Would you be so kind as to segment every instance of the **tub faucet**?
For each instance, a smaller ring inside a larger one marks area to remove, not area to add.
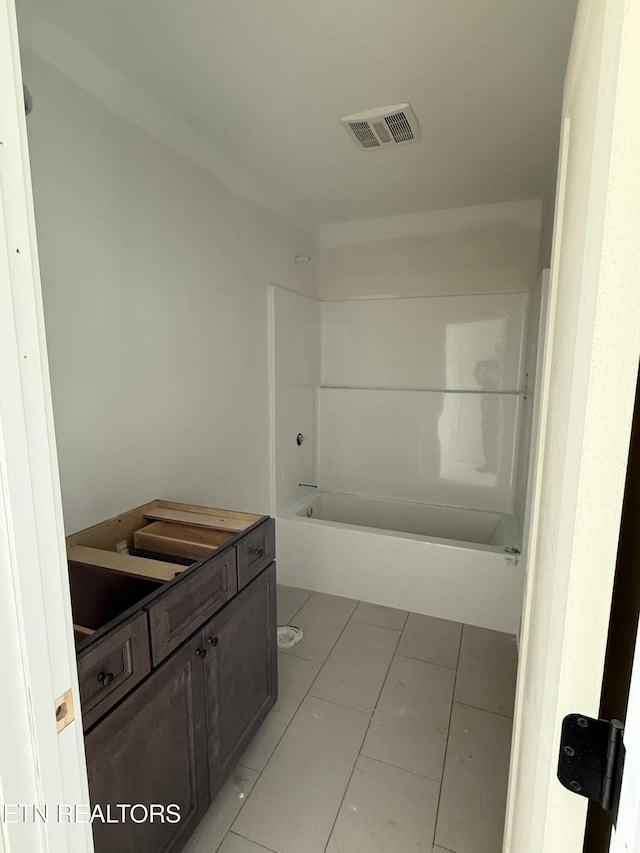
[[[299,483],[299,487],[305,487],[317,489],[318,487],[317,485],[313,484],[303,483]]]

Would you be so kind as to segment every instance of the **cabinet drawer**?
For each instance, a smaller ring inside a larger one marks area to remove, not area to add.
[[[235,549],[231,549],[208,560],[187,577],[182,578],[173,588],[153,602],[149,607],[150,627],[153,662],[155,666],[195,631],[227,601],[237,592],[237,586]]]
[[[144,612],[138,614],[126,623],[118,627],[78,656],[79,685],[84,729],[88,728],[150,672],[151,666],[147,616]]]
[[[275,559],[275,521],[271,518],[241,540],[236,547],[237,557],[238,589],[242,589],[245,586]]]

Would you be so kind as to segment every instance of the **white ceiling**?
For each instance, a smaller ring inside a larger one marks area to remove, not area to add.
[[[236,161],[316,222],[347,220],[541,196],[546,188],[556,155],[562,83],[577,0],[180,0],[22,0],[22,6],[29,7],[114,67],[210,141],[217,150]],[[341,115],[405,101],[413,104],[424,134],[421,143],[365,152],[358,149],[338,122]]]

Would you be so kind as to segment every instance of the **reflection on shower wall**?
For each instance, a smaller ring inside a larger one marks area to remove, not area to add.
[[[522,416],[523,365],[528,293],[464,296],[361,300],[322,303],[322,329],[321,382],[318,398],[318,482],[327,490],[500,511],[513,513],[520,420]]]

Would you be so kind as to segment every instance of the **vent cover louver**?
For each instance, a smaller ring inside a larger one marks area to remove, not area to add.
[[[364,148],[375,147],[379,147],[380,143],[368,123],[362,121],[360,122],[350,122],[349,125],[355,137]]]
[[[409,121],[408,121],[405,113],[402,112],[397,114],[385,117],[385,122],[394,138],[396,143],[409,141],[415,138]]]
[[[346,130],[359,147],[366,149],[378,148],[419,141],[422,137],[419,125],[413,109],[409,104],[405,103],[381,108],[343,117],[341,121]]]

